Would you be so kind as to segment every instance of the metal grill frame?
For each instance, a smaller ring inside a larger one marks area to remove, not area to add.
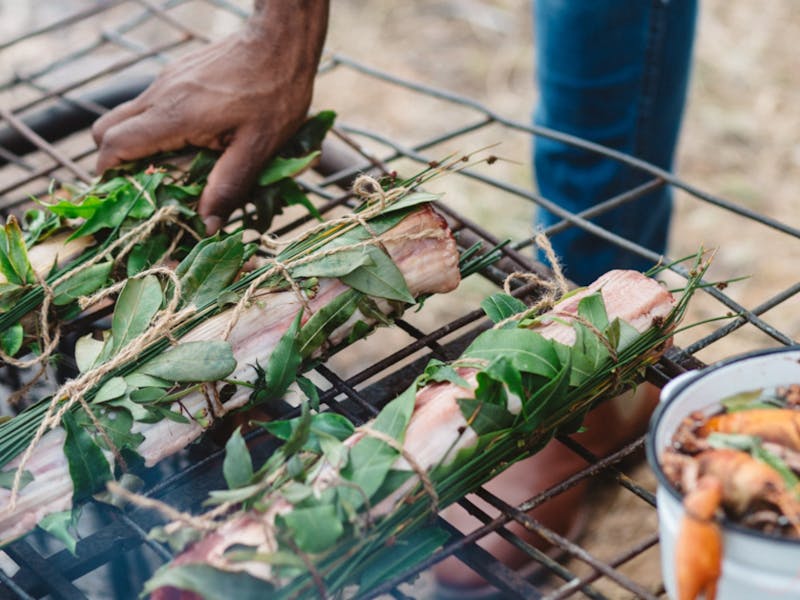
[[[84,45],[44,67],[0,83],[0,93],[25,88],[37,96],[0,112],[0,193],[0,211],[6,216],[28,200],[19,190],[40,182],[43,194],[50,179],[90,181],[92,175],[84,164],[93,157],[94,147],[65,151],[59,140],[88,127],[104,111],[141,91],[148,83],[145,77],[109,87],[106,78],[148,61],[164,64],[172,52],[210,39],[176,19],[170,11],[183,5],[198,4],[242,18],[248,13],[227,0],[116,0],[94,4],[55,22],[0,43],[0,51],[31,39],[52,34],[125,5],[131,16]],[[581,482],[603,473],[653,507],[655,495],[626,476],[619,463],[642,450],[643,438],[606,457],[596,457],[569,438],[559,438],[569,449],[586,459],[590,466],[514,508],[482,488],[477,494],[502,513],[493,519],[464,498],[462,505],[485,524],[465,536],[450,528],[451,538],[442,550],[363,596],[369,599],[386,593],[398,598],[409,597],[403,583],[453,553],[510,597],[563,599],[579,592],[591,598],[606,598],[591,584],[603,576],[639,598],[657,598],[664,588],[649,589],[618,571],[619,567],[658,543],[656,533],[636,541],[606,562],[532,520],[525,512]],[[535,193],[471,168],[456,176],[470,178],[489,189],[505,192],[547,209],[564,219],[544,233],[551,235],[576,226],[656,263],[662,257],[593,223],[590,219],[608,210],[630,203],[662,185],[685,191],[693,201],[707,203],[799,240],[800,230],[692,186],[672,174],[640,160],[578,138],[504,117],[475,100],[401,78],[341,55],[325,56],[319,75],[344,70],[474,112],[475,121],[406,147],[380,132],[339,124],[336,135],[361,153],[361,162],[332,170],[316,181],[303,184],[318,199],[323,214],[351,201],[351,195],[342,191],[359,171],[371,167],[387,174],[401,158],[423,165],[439,157],[425,154],[436,146],[491,125],[517,132],[559,140],[624,163],[649,175],[649,182],[576,215]],[[142,510],[119,510],[92,501],[96,519],[105,522],[78,542],[76,557],[63,550],[49,553],[29,535],[3,549],[19,569],[12,577],[0,569],[0,595],[17,598],[87,598],[75,581],[131,549],[147,555],[138,577],[146,577],[153,566],[172,558],[168,548],[147,538],[147,530],[162,522],[158,515]],[[420,373],[429,358],[453,359],[486,322],[481,310],[472,310],[450,323],[427,332],[402,319],[396,324],[415,340],[351,376],[343,378],[324,364],[314,370],[326,383],[320,394],[321,402],[358,422],[370,417]],[[750,309],[712,285],[702,290],[738,316],[686,348],[674,348],[646,374],[651,382],[662,385],[685,370],[702,365],[693,355],[743,326],[754,326],[781,346],[798,343],[760,316],[800,293],[800,280]],[[184,510],[195,509],[208,490],[225,487],[221,474],[222,448],[207,439],[191,450],[192,463],[165,478],[156,477],[145,493]],[[519,576],[474,544],[489,532],[496,532],[547,566],[564,583],[546,591]],[[110,46],[133,55],[66,84],[47,86],[43,82],[49,74]],[[503,528],[515,519],[590,567],[590,574],[579,577]],[[499,286],[507,273],[518,270],[548,273],[525,253],[533,243],[532,236],[512,241],[502,249],[504,260],[480,274]],[[465,246],[479,240],[491,246],[501,241],[492,232],[444,205],[440,207]],[[153,20],[171,29],[179,38],[149,48],[129,38],[130,31]],[[275,440],[262,433],[251,433],[247,439],[256,460],[275,449]],[[276,406],[276,417],[290,417],[297,413],[288,403]],[[515,294],[524,298],[536,293],[535,285],[515,288]],[[361,146],[360,139],[381,146],[382,152],[366,153]],[[276,233],[286,233],[303,222],[302,217]],[[671,267],[680,277],[688,274],[681,266]],[[19,171],[16,177],[2,179],[9,169]],[[34,166],[27,158],[33,154],[42,165]]]

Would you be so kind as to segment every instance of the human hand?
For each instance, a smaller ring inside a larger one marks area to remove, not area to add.
[[[197,209],[209,233],[216,232],[234,209],[243,204],[264,163],[291,135],[305,119],[312,98],[313,83],[326,26],[327,2],[316,2],[325,6],[320,32],[306,24],[298,29],[280,15],[283,2],[278,1],[275,8],[259,21],[256,14],[243,30],[207,47],[186,56],[170,66],[138,97],[117,107],[95,122],[92,132],[99,149],[96,171],[101,172],[118,164],[159,152],[174,150],[190,145],[224,151],[211,172]]]

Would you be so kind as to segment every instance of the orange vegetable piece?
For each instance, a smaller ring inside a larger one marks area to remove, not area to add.
[[[716,477],[709,475],[700,478],[695,488],[684,499],[685,514],[681,523],[677,540],[675,558],[678,600],[693,600],[703,594],[706,600],[715,600],[718,579],[721,573],[722,553],[722,534],[719,526],[714,519],[714,515],[722,500],[723,485]]]
[[[699,434],[704,437],[714,432],[743,434],[757,436],[764,440],[785,446],[796,451],[800,451],[800,411],[788,409],[753,409],[718,415],[710,418],[699,430]]]

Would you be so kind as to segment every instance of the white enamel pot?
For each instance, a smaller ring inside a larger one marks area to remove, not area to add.
[[[727,360],[704,369],[683,374],[664,387],[661,394],[661,403],[652,417],[646,445],[648,460],[658,479],[657,500],[662,570],[666,590],[671,598],[677,598],[674,566],[675,542],[683,512],[682,499],[675,488],[669,483],[659,464],[658,458],[671,442],[671,438],[685,416],[694,411],[702,411],[708,414],[720,411],[720,400],[737,393],[763,388],[800,383],[800,346],[754,353]],[[800,599],[800,542],[771,536],[727,522],[723,526],[723,562],[717,597],[722,600]]]

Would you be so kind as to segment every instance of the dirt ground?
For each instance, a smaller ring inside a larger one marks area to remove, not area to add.
[[[800,227],[797,193],[800,178],[800,72],[795,45],[800,35],[800,4],[795,0],[773,0],[757,3],[744,0],[705,0],[701,6],[692,82],[678,158],[677,174],[689,184],[796,228]],[[511,119],[527,123],[536,99],[529,0],[407,0],[403,2],[370,2],[366,0],[333,0],[327,52],[340,53],[408,79],[467,96]],[[709,277],[719,280],[748,277],[727,290],[744,307],[752,308],[797,282],[800,247],[797,238],[751,222],[679,191],[672,230],[670,256],[690,255],[701,246],[718,249]],[[474,114],[440,101],[420,97],[347,71],[320,76],[315,96],[314,107],[336,109],[344,125],[376,129],[400,143],[412,145],[474,119]],[[580,544],[600,559],[610,560],[621,548],[656,532],[655,510],[617,485],[601,484],[591,493],[592,525]],[[523,238],[529,236],[533,206],[501,193],[495,197],[471,183],[454,180],[440,183],[446,202],[487,227],[499,237]],[[529,136],[502,128],[491,127],[435,146],[429,156],[471,151],[489,144],[501,144],[492,151],[506,159],[493,167],[492,176],[530,190]],[[433,299],[418,318],[421,326],[447,322],[473,308],[490,287],[469,280],[459,294],[447,299]],[[775,346],[779,343],[749,325],[702,350],[697,356],[709,363],[752,349]],[[794,296],[763,315],[765,320],[794,340],[800,338],[800,301]],[[650,590],[661,580],[657,545],[620,570]],[[729,310],[710,298],[698,297],[686,321],[694,322],[722,315]],[[13,8],[14,2],[0,0],[0,14],[19,15],[21,20],[3,19],[0,27],[4,37],[27,23]],[[374,346],[363,346],[334,366],[343,374],[374,352]],[[650,470],[640,461],[627,468],[632,478],[652,491],[656,487]],[[720,325],[716,324],[681,333],[676,342],[684,348]],[[631,597],[611,582],[600,580],[596,587],[612,598]],[[215,37],[236,23],[205,23]],[[405,338],[381,334],[378,344],[388,348]],[[204,15],[194,13],[189,18],[202,23]],[[0,72],[14,67],[10,57]],[[25,55],[14,55],[17,63],[26,60]]]
[[[758,3],[724,0],[707,0],[701,5],[692,81],[676,168],[678,176],[701,190],[800,228],[797,194],[800,177],[800,71],[794,44],[800,32],[800,4],[791,0]],[[347,2],[334,5],[328,47],[405,77],[468,96],[513,119],[528,120],[537,95],[531,78],[535,68],[531,37],[530,3],[524,0],[472,1],[444,2],[413,1],[401,3]],[[702,247],[718,249],[709,276],[715,280],[749,277],[727,289],[733,298],[749,309],[798,281],[797,268],[800,251],[798,240],[678,192],[669,254],[683,257]],[[598,558],[609,561],[622,549],[657,532],[656,513],[648,504],[621,487],[607,482],[596,486],[590,498],[593,518],[581,545]],[[316,105],[347,106],[347,121],[373,123],[375,111],[390,134],[422,140],[440,127],[442,116],[438,111],[414,110],[389,90],[383,93],[379,86],[354,95],[348,86],[326,86],[323,78],[317,92]],[[754,349],[775,346],[779,343],[749,325],[697,353],[700,360],[711,362]],[[504,178],[531,187],[528,140],[522,135],[495,139],[489,131],[479,139],[484,143],[502,142],[497,152],[519,163],[505,166]],[[472,205],[481,200],[473,197],[458,203],[459,209],[492,221],[493,230],[521,236],[532,214],[523,206],[513,205],[505,215],[489,215]],[[657,544],[619,570],[653,592],[661,578]],[[768,322],[795,340],[800,339],[799,301],[796,296],[763,315]],[[694,322],[723,315],[728,310],[712,299],[697,297],[687,321]],[[649,468],[641,461],[628,467],[627,474],[648,489],[655,490],[655,480]],[[614,583],[602,578],[595,587],[613,599],[632,597]],[[686,332],[677,339],[684,348],[719,326],[713,325]],[[576,560],[569,565],[579,574],[587,569]],[[454,193],[449,191],[445,201],[452,202]]]

